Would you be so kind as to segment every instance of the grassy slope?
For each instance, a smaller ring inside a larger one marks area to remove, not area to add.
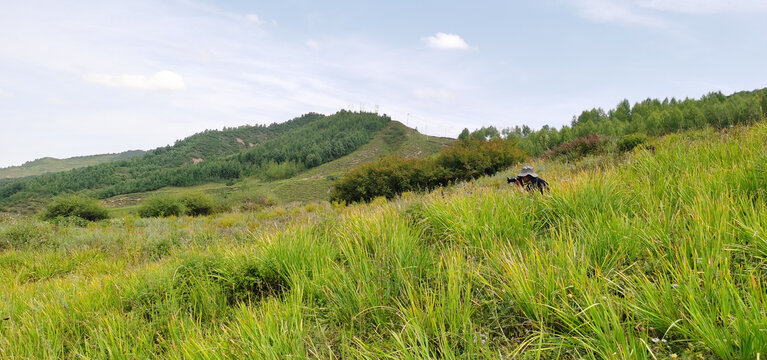
[[[376,134],[370,142],[351,154],[301,173],[289,179],[267,182],[254,179],[247,179],[230,186],[218,183],[214,183],[184,188],[165,188],[155,191],[117,196],[103,201],[112,209],[114,215],[122,215],[136,211],[138,202],[150,196],[158,194],[174,194],[186,191],[197,190],[222,196],[233,200],[255,194],[269,198],[279,203],[286,203],[294,201],[302,201],[306,202],[327,200],[329,188],[333,185],[333,179],[349,169],[361,163],[374,160],[387,155],[416,156],[424,156],[436,153],[442,148],[450,144],[454,139],[433,137],[421,134],[396,121],[393,121]]]
[[[436,153],[454,141],[453,139],[434,137],[424,135],[396,121],[392,121],[388,126],[380,131],[370,142],[351,154],[331,162],[324,164],[300,174],[289,180],[277,182],[271,186],[271,191],[279,201],[297,201],[328,200],[328,190],[332,185],[333,179],[341,175],[346,171],[362,163],[372,161],[388,155],[398,155],[406,157],[414,157],[427,156]]]
[[[621,158],[590,158],[574,165],[547,161],[533,165],[552,185],[551,195],[522,194],[502,180],[515,170],[423,196],[407,194],[400,200],[335,209],[325,204],[196,218],[147,219],[121,218],[83,228],[50,225],[27,219],[6,218],[0,222],[0,245],[9,248],[0,254],[0,358],[287,358],[376,358],[663,359],[752,359],[762,357],[767,346],[767,269],[767,176],[767,123],[748,129],[733,128],[727,133],[704,131],[672,135],[655,142],[655,154],[640,150]]]
[[[47,157],[28,162],[20,166],[16,166],[4,168],[0,168],[0,179],[18,178],[22,177],[40,175],[46,173],[60,172],[83,167],[90,166],[113,161],[130,159],[130,158],[144,154],[146,152],[139,150],[133,150],[115,154],[106,154],[87,156],[82,156],[63,159],[59,159]]]
[[[454,139],[434,137],[421,134],[399,122],[393,121],[371,141],[353,153],[335,161],[319,166],[304,173],[299,176],[305,178],[316,178],[326,176],[338,175],[365,162],[369,162],[388,155],[397,155],[405,157],[419,157],[436,153],[452,143]]]

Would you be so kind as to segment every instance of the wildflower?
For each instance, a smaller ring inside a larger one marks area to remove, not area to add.
[[[671,353],[673,354],[669,355],[669,358],[672,359],[677,359],[678,357],[679,356],[675,353]]]
[[[480,334],[479,341],[481,345],[485,345],[487,343],[488,337],[486,334]],[[474,343],[477,343],[477,338],[475,334]]]
[[[679,285],[675,283],[674,283],[670,285],[674,288],[679,288]]]
[[[651,340],[653,343],[657,343],[661,340],[659,338],[655,337],[656,338],[652,338]]]

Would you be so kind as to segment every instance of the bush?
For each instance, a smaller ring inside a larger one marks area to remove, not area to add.
[[[157,196],[145,200],[141,205],[138,211],[139,216],[144,217],[156,217],[177,216],[183,214],[183,204],[178,198],[170,196]]]
[[[83,197],[75,195],[70,195],[57,198],[50,203],[41,214],[42,219],[49,221],[64,218],[70,218],[75,217],[90,221],[97,221],[109,218],[108,210],[98,203],[95,199]]]
[[[192,192],[184,194],[181,198],[181,202],[185,208],[187,215],[193,216],[208,215],[213,213],[215,209],[215,203],[209,195],[199,192]]]
[[[581,137],[571,141],[562,144],[548,151],[544,156],[548,158],[563,158],[570,161],[578,159],[586,156],[599,154],[604,152],[610,142],[605,137],[594,134]]]
[[[494,139],[489,141],[470,139],[457,142],[433,158],[417,159],[407,159],[397,156],[392,156],[359,166],[335,182],[330,196],[331,202],[342,202],[369,201],[380,196],[391,198],[408,191],[428,190],[454,182],[476,178],[480,176],[493,174],[524,159],[524,153],[516,147],[516,142],[512,140]]]
[[[277,180],[289,178],[293,176],[299,172],[303,169],[303,164],[291,161],[279,163],[273,162],[275,161],[271,161],[263,166],[263,174],[267,180]]]
[[[617,145],[618,150],[622,152],[627,152],[632,150],[641,144],[643,144],[647,141],[647,137],[642,134],[631,134],[623,136],[618,142]]]

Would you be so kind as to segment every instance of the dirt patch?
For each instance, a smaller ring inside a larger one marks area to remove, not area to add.
[[[201,158],[192,158],[192,162],[193,164],[197,164],[202,162],[205,160]]]
[[[243,139],[239,138],[236,138],[236,141],[240,144],[244,146],[245,146],[245,141],[244,143]]]

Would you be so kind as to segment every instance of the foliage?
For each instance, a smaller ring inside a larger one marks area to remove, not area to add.
[[[627,152],[632,150],[638,146],[647,142],[647,137],[642,134],[629,134],[624,136],[617,142],[617,149],[621,152]]]
[[[463,141],[467,141],[470,139],[471,135],[471,134],[468,128],[464,128],[460,134],[459,135],[457,139]]]
[[[592,134],[561,144],[546,152],[546,157],[557,158],[563,158],[571,161],[590,155],[597,155],[602,153],[606,150],[610,143],[605,137],[596,134]]]
[[[158,195],[144,200],[139,208],[138,213],[140,217],[157,217],[178,216],[184,214],[184,206],[181,200],[175,196],[165,195]]]
[[[180,199],[186,214],[192,216],[209,215],[215,212],[216,205],[212,197],[201,192],[189,192],[182,195]]]
[[[638,133],[650,136],[657,136],[690,129],[699,129],[709,126],[722,129],[737,125],[750,125],[767,117],[767,88],[758,90],[738,92],[727,97],[720,92],[712,92],[698,99],[649,99],[631,105],[628,100],[623,100],[614,108],[606,112],[600,108],[584,111],[572,120],[571,124],[557,129],[548,125],[535,132],[526,126],[503,129],[501,133],[508,137],[519,139],[520,147],[532,155],[540,155],[559,145],[587,135],[596,134],[613,138],[619,138],[625,135]]]
[[[390,198],[407,191],[427,190],[446,185],[452,182],[473,179],[483,175],[490,175],[522,160],[524,156],[517,148],[514,141],[497,138],[489,141],[473,139],[458,142],[447,148],[434,157],[419,159],[407,159],[396,156],[391,156],[357,167],[335,182],[331,195],[331,201],[342,202],[369,201],[379,196]]]
[[[69,195],[56,198],[48,204],[41,214],[41,217],[45,220],[53,220],[59,218],[66,218],[77,217],[89,221],[97,221],[107,219],[109,216],[107,209],[99,204],[97,200],[76,195]]]
[[[293,176],[304,168],[303,164],[290,161],[279,163],[271,161],[262,166],[263,172],[263,176],[268,180],[276,180],[289,178]],[[313,162],[311,163],[320,163],[317,154],[310,154],[307,158]],[[316,162],[314,160],[316,156]]]

